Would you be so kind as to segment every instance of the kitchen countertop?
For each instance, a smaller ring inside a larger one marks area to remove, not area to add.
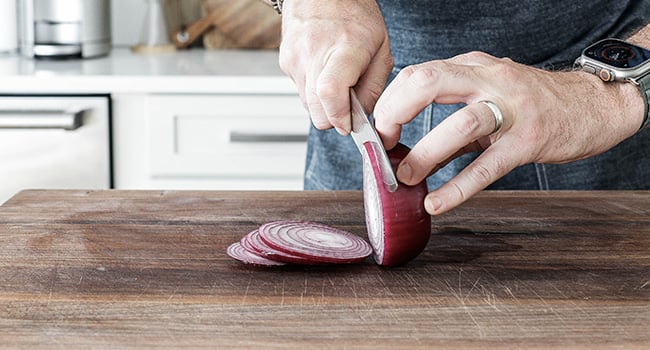
[[[279,93],[296,94],[296,89],[292,81],[282,73],[278,65],[278,52],[274,50],[211,50],[197,49],[155,54],[138,54],[124,48],[115,48],[108,56],[90,59],[50,60],[25,58],[17,55],[0,55],[0,94],[29,94],[36,93],[57,94],[160,93],[231,93],[244,92],[249,93],[273,91]]]
[[[433,218],[431,240],[423,253],[406,266],[381,269],[370,260],[358,265],[326,267],[254,268],[230,259],[225,252],[227,246],[264,222],[283,219],[314,220],[366,236],[361,192],[268,192],[31,190],[19,193],[0,208],[0,343],[9,348],[55,347],[60,348],[171,347],[310,349],[445,348],[578,348],[593,349],[650,348],[650,192],[483,192],[452,212]]]

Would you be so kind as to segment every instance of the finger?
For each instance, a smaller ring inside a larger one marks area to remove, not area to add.
[[[433,215],[441,214],[450,210],[458,206],[500,178],[504,176],[521,163],[518,158],[512,156],[513,144],[500,140],[504,142],[497,142],[489,148],[485,150],[482,154],[448,182],[436,190],[429,193],[425,199],[425,207],[428,212]]]
[[[307,108],[314,127],[320,130],[324,130],[332,128],[332,124],[330,123],[324,110],[322,106],[319,98],[316,92],[316,88],[312,80],[307,80],[305,83],[305,99]]]
[[[355,90],[365,110],[368,114],[372,113],[375,105],[379,97],[385,88],[388,77],[393,67],[394,63],[389,47],[388,41],[384,41],[378,52],[372,59],[367,69],[363,74],[355,86]]]
[[[326,115],[318,99],[315,89],[315,85],[312,83],[315,79],[307,79],[307,76],[315,76],[316,74],[304,68],[306,63],[301,59],[301,56],[293,54],[296,50],[284,49],[286,42],[282,42],[279,54],[279,63],[282,70],[295,84],[303,107],[307,110],[313,125],[320,130],[330,129],[332,126],[327,119]]]
[[[449,157],[436,165],[429,173],[427,177],[432,175],[439,170],[447,165],[452,161],[461,156],[468,153],[472,153],[481,151],[487,148],[487,146],[482,146],[479,138],[479,141],[470,144],[457,151]]]
[[[387,87],[378,100],[375,109],[376,128],[388,147],[392,147],[399,139],[402,125],[407,123],[417,116],[420,111],[433,102],[448,103],[468,102],[472,97],[480,94],[476,81],[472,79],[471,67],[453,64],[442,61],[433,61],[404,68]]]
[[[417,143],[399,165],[396,174],[400,181],[409,185],[413,185],[421,181],[435,169],[459,155],[459,150],[467,149],[468,145],[473,145],[478,140],[493,132],[495,125],[495,117],[491,109],[482,103],[475,103],[466,106],[455,112],[444,120]]]
[[[359,49],[345,47],[347,48],[335,49],[327,58],[325,64],[316,81],[316,92],[317,96],[330,124],[334,126],[340,134],[347,135],[351,129],[351,120],[349,94],[349,88],[355,86],[361,76],[366,70],[371,59],[366,55],[361,54]]]
[[[287,74],[288,77],[293,81],[299,96],[301,102],[303,106],[306,110],[308,110],[308,106],[306,98],[305,85],[305,79],[304,75],[297,76],[293,74]]]

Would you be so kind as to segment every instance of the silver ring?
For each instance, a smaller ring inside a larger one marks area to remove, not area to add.
[[[489,107],[490,109],[493,113],[495,120],[495,126],[493,130],[490,134],[493,134],[497,132],[502,128],[503,124],[503,115],[498,106],[494,103],[490,101],[484,100],[478,102],[482,103]]]

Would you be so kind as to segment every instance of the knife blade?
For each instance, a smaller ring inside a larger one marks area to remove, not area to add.
[[[352,122],[352,130],[350,133],[363,158],[370,157],[365,147],[366,143],[370,142],[374,150],[377,157],[377,163],[379,168],[382,173],[382,179],[390,192],[394,192],[397,188],[398,184],[389,159],[383,144],[374,127],[370,122],[367,115],[354,90],[350,88],[350,98]]]

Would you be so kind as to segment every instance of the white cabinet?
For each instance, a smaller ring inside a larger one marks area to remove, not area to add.
[[[108,149],[110,142],[112,179],[113,187],[120,189],[227,189],[248,190],[301,189],[306,149],[305,140],[309,126],[309,119],[299,99],[295,85],[279,68],[277,50],[182,50],[172,53],[149,55],[135,54],[128,49],[114,48],[108,56],[90,60],[42,61],[16,56],[0,57],[0,95],[71,95],[110,96],[111,139],[102,141]]]
[[[302,185],[309,118],[296,94],[239,94],[198,95],[164,94],[121,95],[114,96],[114,150],[115,184],[118,188],[277,190],[301,190]]]

